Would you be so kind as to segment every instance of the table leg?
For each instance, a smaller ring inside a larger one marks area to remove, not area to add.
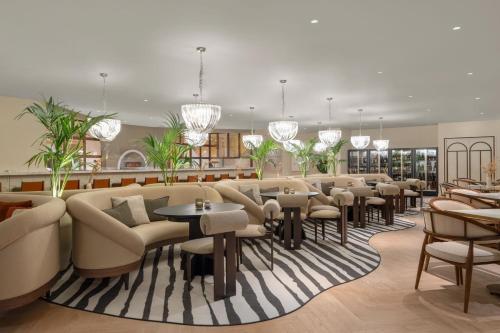
[[[293,208],[293,212],[294,222],[293,221],[294,233],[293,237],[294,239],[294,249],[298,250],[299,249],[301,248],[302,238],[302,229],[301,212],[300,208]]]
[[[284,245],[285,249],[291,249],[291,209],[289,208],[284,208],[284,215],[283,226],[284,232],[283,230],[284,236]]]
[[[359,216],[360,224],[361,228],[366,228],[366,197],[360,197],[359,200]]]
[[[359,197],[354,197],[353,204],[353,224],[354,228],[360,227],[359,226]]]

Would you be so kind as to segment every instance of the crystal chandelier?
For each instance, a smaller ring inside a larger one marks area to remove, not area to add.
[[[194,147],[198,147],[202,146],[207,142],[209,134],[207,133],[200,133],[193,131],[188,130],[184,135],[186,143]]]
[[[243,135],[242,138],[243,145],[248,149],[252,149],[257,148],[262,144],[263,140],[263,136],[254,134],[254,118],[253,116],[255,107],[254,109],[253,105],[251,108],[250,106],[251,116],[251,134],[249,135]]]
[[[318,153],[323,153],[328,147],[327,145],[322,142],[317,142],[313,147],[314,152]]]
[[[219,105],[215,105],[203,103],[203,75],[204,71],[203,62],[203,54],[207,49],[204,47],[198,47],[197,50],[200,55],[199,87],[199,94],[200,100],[198,103],[182,105],[181,109],[183,118],[187,128],[190,130],[200,133],[208,132],[214,128],[221,116],[221,108]]]
[[[359,111],[359,135],[357,136],[351,136],[351,142],[353,146],[357,149],[363,149],[367,147],[369,145],[370,141],[370,136],[362,136],[361,134],[362,118],[361,118],[363,110],[359,108],[358,113]]]
[[[285,120],[285,88],[286,80],[279,80],[282,85],[282,120],[278,121],[270,122],[268,125],[268,130],[272,138],[277,141],[283,143],[288,141],[294,139],[297,134],[298,130],[298,122],[294,121],[289,121]]]
[[[379,139],[377,140],[373,140],[373,146],[377,149],[375,150],[380,151],[387,150],[389,145],[389,140],[385,139],[382,139],[382,125],[383,117],[379,117]]]
[[[298,149],[300,149],[304,148],[304,144],[301,140],[297,140],[293,139],[288,141],[283,142],[283,146],[285,150],[291,153],[293,153],[297,152]]]
[[[336,144],[340,141],[342,134],[341,130],[335,129],[330,129],[326,130],[321,130],[318,132],[318,136],[321,143],[322,143],[328,147],[334,146]],[[327,100],[329,104],[329,126],[331,123],[331,109],[333,97],[328,97]]]
[[[114,140],[121,130],[121,121],[117,119],[105,119],[92,126],[89,130],[89,134],[93,137],[100,140],[109,142]],[[108,75],[107,73],[101,73],[99,74],[103,81],[102,103],[103,105],[103,113],[106,114],[106,106],[107,108],[106,100],[106,79]]]

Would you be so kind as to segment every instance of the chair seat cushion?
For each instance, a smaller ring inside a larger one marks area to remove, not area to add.
[[[385,199],[377,197],[368,197],[366,201],[366,204],[369,205],[385,205]]]
[[[340,213],[339,211],[329,210],[318,210],[310,213],[309,217],[311,218],[326,219],[335,219],[339,218],[341,214]]]
[[[284,220],[284,212],[280,212],[279,216],[276,218],[279,220]],[[301,214],[301,220],[305,220],[307,216],[306,215],[305,213],[301,213],[300,216]],[[293,218],[293,212],[292,214],[292,220]]]
[[[462,242],[449,241],[447,242],[437,242],[426,245],[426,251],[431,255],[441,259],[459,263],[465,263],[469,247],[468,243]],[[474,255],[473,263],[483,263],[495,261],[500,261],[500,251],[485,246],[475,245],[473,253]]]
[[[189,227],[188,223],[173,222],[167,221],[156,221],[158,222],[153,222],[136,226],[132,228],[139,236],[144,242],[146,246],[154,243],[177,238],[188,237],[189,231]]]
[[[405,189],[404,191],[404,195],[407,196],[417,197],[421,195],[419,193],[412,190]]]
[[[202,238],[190,240],[185,242],[181,244],[181,250],[191,253],[204,255],[205,254],[212,254],[213,252],[213,237],[204,237],[206,238]]]
[[[267,231],[267,230],[263,225],[249,224],[245,229],[236,231],[236,237],[245,238],[260,237],[265,235]]]
[[[329,210],[336,211],[338,212],[339,210],[338,208],[333,206],[327,205],[316,205],[311,207],[311,211]]]

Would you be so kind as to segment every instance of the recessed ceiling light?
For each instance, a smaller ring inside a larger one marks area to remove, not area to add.
[[[230,117],[234,116],[232,115],[234,114],[229,114]]]
[[[413,95],[409,95],[408,98],[413,98]]]
[[[316,24],[319,23],[319,20],[317,19],[313,19],[309,22],[312,24]]]
[[[145,102],[149,102],[149,100],[147,99],[142,100]]]
[[[484,115],[484,112],[480,112],[480,115]]]
[[[459,26],[455,26],[451,29],[454,31],[462,30],[461,29],[461,27]]]
[[[468,72],[467,75],[472,76],[473,74],[473,72]]]
[[[431,109],[428,109],[425,111],[430,112],[431,112]]]
[[[383,74],[383,72],[382,71],[378,71],[377,74]]]
[[[480,100],[482,98],[478,97],[475,97],[475,100]]]

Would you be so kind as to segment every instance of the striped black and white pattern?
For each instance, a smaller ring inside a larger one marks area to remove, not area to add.
[[[284,250],[281,244],[275,241],[275,260],[274,271],[269,270],[270,249],[268,241],[255,241],[246,243],[243,250],[244,255],[243,264],[237,278],[237,295],[217,302],[213,301],[213,286],[207,278],[196,277],[192,284],[192,290],[188,290],[180,268],[180,246],[169,246],[149,252],[143,261],[140,269],[130,274],[130,290],[125,290],[121,278],[105,279],[84,279],[76,276],[70,266],[51,291],[50,302],[88,311],[116,316],[143,320],[196,325],[235,325],[262,321],[282,316],[299,308],[321,292],[331,287],[360,278],[374,270],[379,264],[380,258],[376,250],[369,246],[368,241],[376,233],[406,229],[415,225],[397,217],[393,226],[374,223],[369,223],[366,229],[349,228],[349,243],[345,248],[339,244],[339,238],[334,223],[327,223],[326,241],[319,240],[317,245],[312,241],[314,233],[313,223],[305,223],[306,233],[309,239],[303,242],[302,250],[295,251]]]

